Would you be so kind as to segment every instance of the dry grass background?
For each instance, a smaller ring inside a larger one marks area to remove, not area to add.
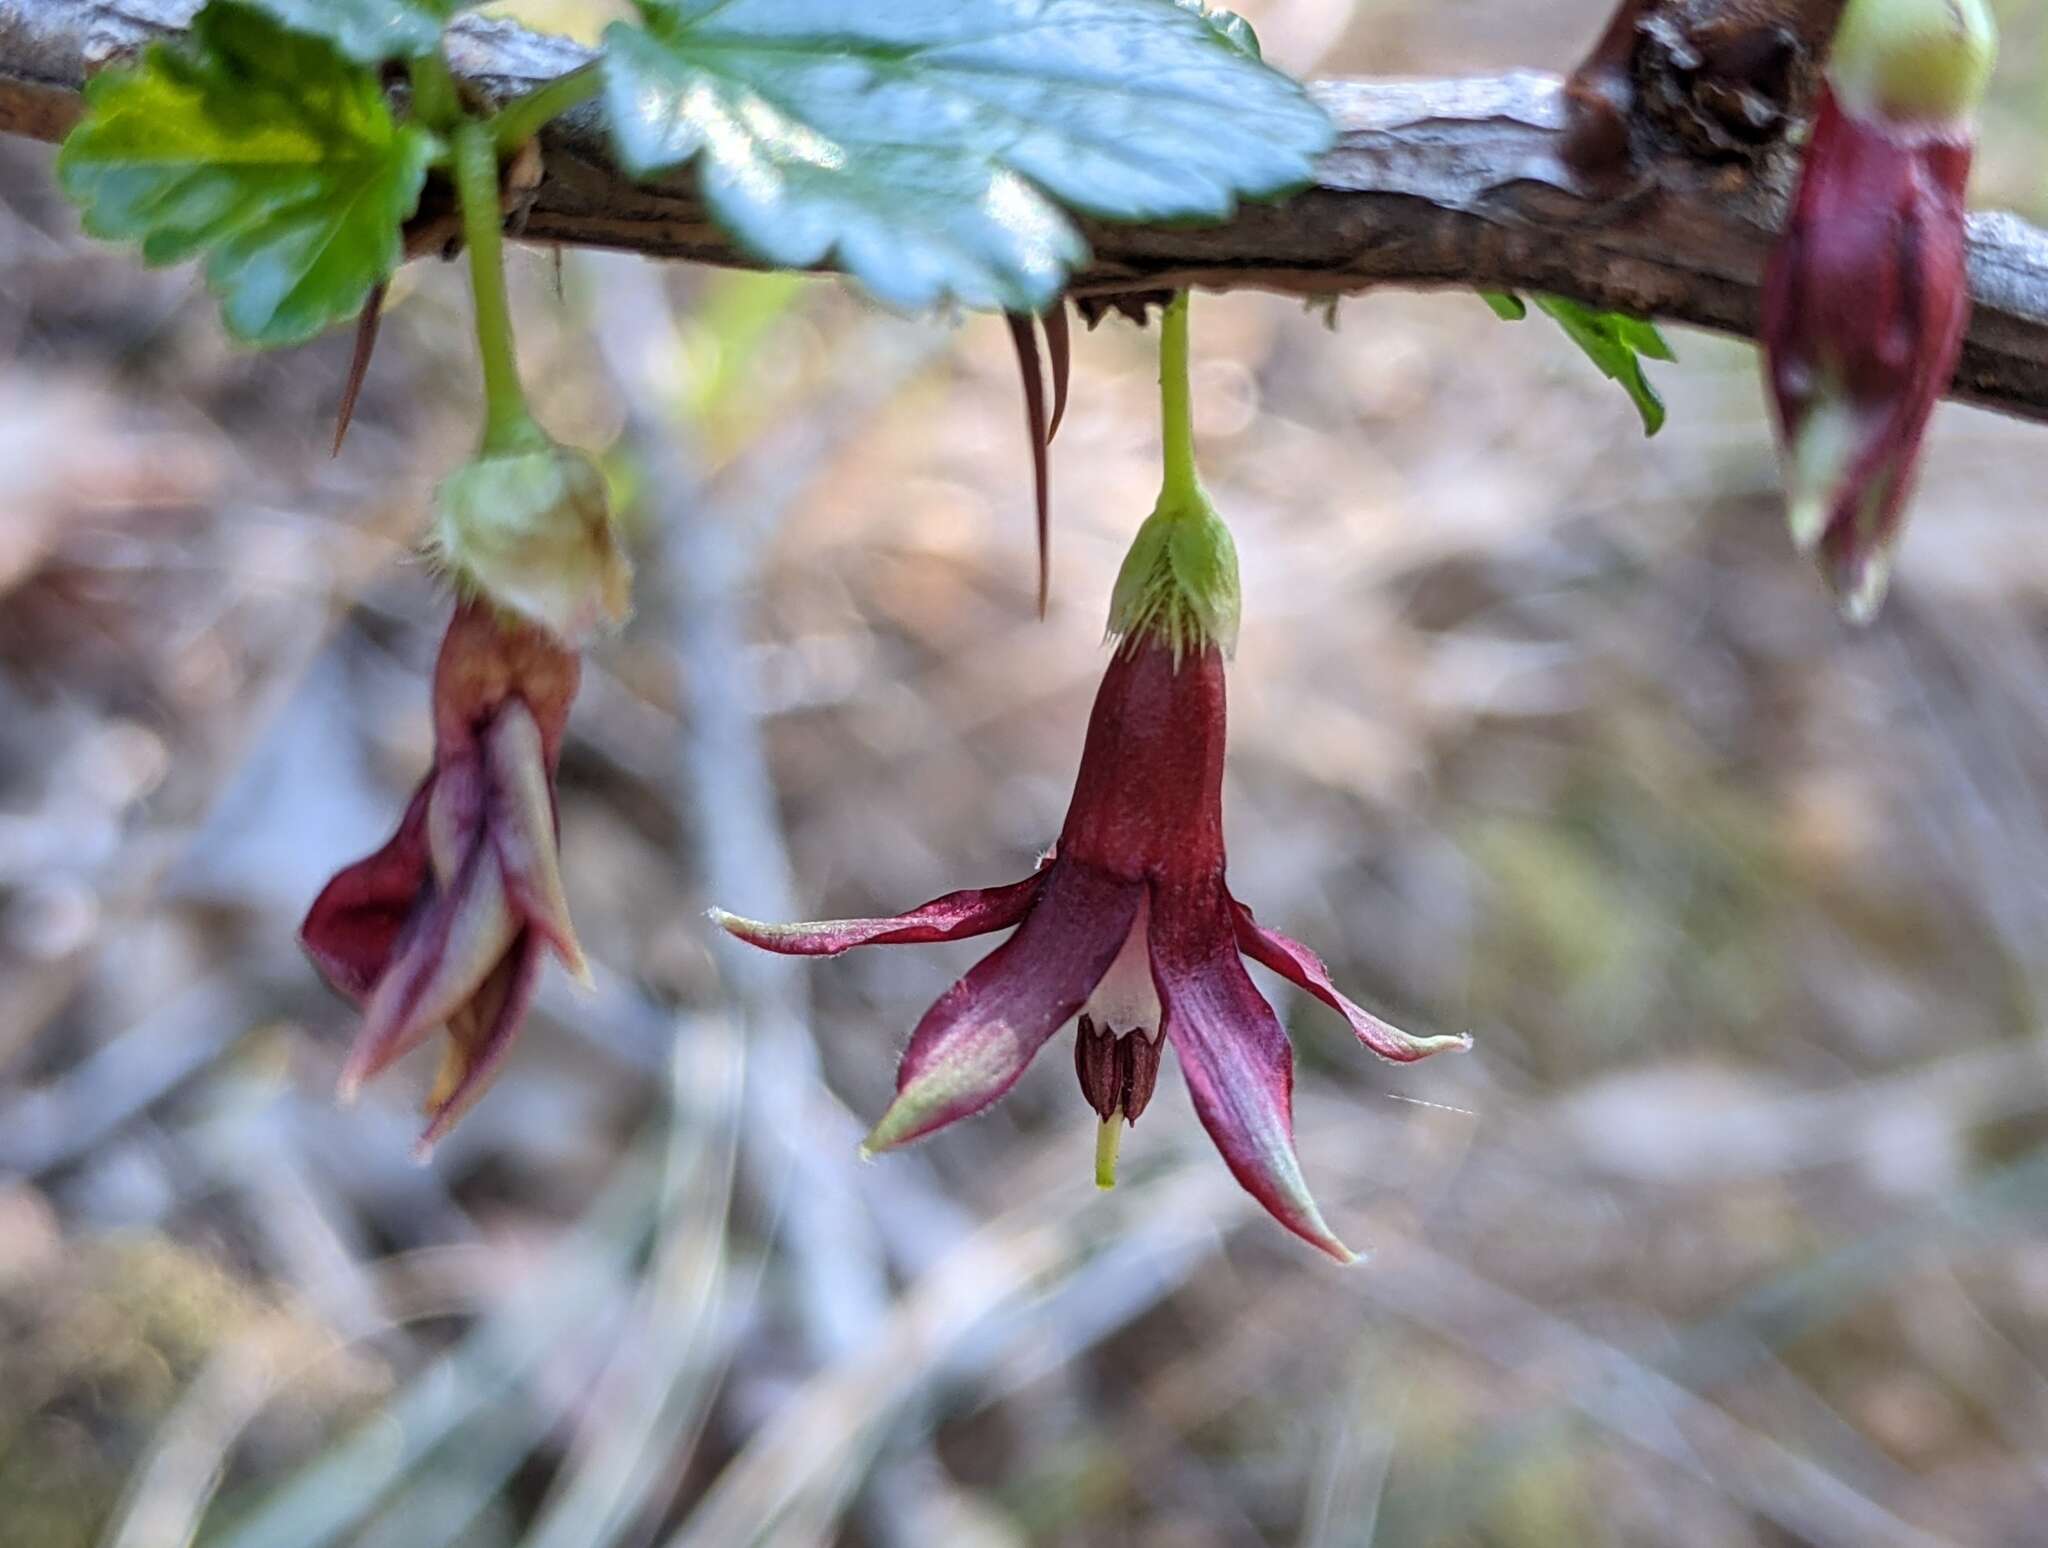
[[[1375,1256],[1346,1274],[1301,1249],[1238,1194],[1168,1075],[1109,1196],[1089,1186],[1091,1121],[1056,1048],[994,1114],[869,1167],[852,1142],[885,1102],[900,1038],[972,948],[861,954],[809,969],[745,958],[708,940],[702,908],[859,914],[1019,874],[1058,824],[1094,679],[1109,577],[1157,485],[1152,356],[1124,325],[1078,339],[1076,403],[1056,451],[1054,611],[1033,619],[1021,410],[1000,325],[883,317],[834,284],[653,270],[627,259],[522,260],[522,342],[544,419],[608,460],[635,513],[641,614],[593,663],[563,770],[568,881],[600,991],[553,982],[502,1084],[425,1171],[405,1159],[426,1071],[402,1066],[349,1113],[327,1097],[349,1022],[298,957],[292,930],[323,875],[383,837],[429,753],[423,683],[443,609],[408,550],[431,479],[465,452],[473,408],[456,271],[408,274],[346,454],[323,455],[346,339],[271,358],[234,352],[195,283],[77,239],[40,147],[2,145],[0,173],[0,1548],[505,1544],[1211,1545],[2022,1544],[2048,1542],[2048,1074],[2039,1037],[2048,906],[2048,549],[2037,536],[2048,433],[1945,408],[1892,604],[1872,630],[1845,629],[1783,538],[1752,356],[1729,342],[1679,335],[1669,430],[1645,444],[1624,398],[1536,322],[1505,328],[1470,296],[1371,296],[1324,320],[1271,297],[1207,298],[1195,308],[1202,452],[1246,562],[1228,814],[1236,890],[1325,953],[1359,997],[1422,1029],[1474,1031],[1475,1052],[1395,1071],[1366,1060],[1334,1018],[1288,994],[1304,1162],[1335,1225]],[[1307,73],[1562,66],[1598,22],[1596,3],[1273,1],[1252,11],[1274,59]],[[2009,3],[2006,61],[1977,196],[2042,215],[2043,23]],[[597,6],[524,6],[583,27]]]

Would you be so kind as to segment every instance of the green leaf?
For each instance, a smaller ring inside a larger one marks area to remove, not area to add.
[[[1210,10],[1202,0],[1174,0],[1181,8],[1202,16],[1217,33],[1255,60],[1262,59],[1262,49],[1254,29],[1250,22],[1237,13],[1224,9]]]
[[[96,238],[139,241],[145,262],[162,266],[204,254],[206,283],[220,300],[228,330],[248,342],[268,346],[300,342],[359,312],[373,286],[390,275],[402,259],[401,224],[412,214],[438,142],[422,128],[395,123],[373,71],[347,61],[322,39],[288,31],[261,11],[213,0],[181,43],[152,45],[137,67],[103,72],[85,87],[86,115],[66,141],[58,161],[59,182]]]
[[[368,64],[426,53],[436,48],[446,24],[455,13],[478,0],[243,0],[295,31],[326,38],[351,59]]]
[[[1241,198],[1271,196],[1304,184],[1334,135],[1326,117],[1297,84],[1260,64],[1208,19],[1169,0],[901,0],[854,6],[835,0],[637,0],[646,28],[615,24],[605,34],[606,109],[622,165],[637,177],[693,162],[708,211],[763,263],[792,269],[834,261],[887,303],[913,309],[952,299],[973,307],[1037,313],[1053,300],[1087,249],[1067,210],[1116,221],[1223,219]]]
[[[1646,436],[1654,436],[1666,422],[1666,407],[1642,368],[1642,357],[1668,362],[1677,358],[1654,324],[1623,312],[1597,310],[1562,297],[1539,294],[1532,297],[1537,307],[1555,320],[1566,334],[1608,378],[1621,384],[1640,413]],[[1481,298],[1504,320],[1520,321],[1528,311],[1520,298],[1509,293],[1480,291]]]

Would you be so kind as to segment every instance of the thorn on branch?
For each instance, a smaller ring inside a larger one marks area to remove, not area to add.
[[[1034,484],[1038,569],[1037,602],[1039,617],[1045,617],[1049,600],[1049,444],[1051,437],[1038,341],[1038,320],[1028,313],[1005,313],[1016,355],[1023,391]],[[1064,370],[1056,350],[1054,367],[1056,382]],[[1064,302],[1056,302],[1056,309],[1063,309]]]
[[[353,417],[357,402],[376,344],[388,285],[381,283],[372,289],[358,317],[354,349],[338,408],[336,429],[331,454],[338,457]]]
[[[1056,436],[1064,416],[1068,398],[1071,357],[1071,343],[1064,299],[1040,318],[1045,333],[1052,380],[1053,400],[1050,421],[1045,433],[1048,445]]]

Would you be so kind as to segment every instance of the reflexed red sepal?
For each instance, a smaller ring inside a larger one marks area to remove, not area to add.
[[[1018,882],[987,889],[967,889],[949,893],[898,916],[779,924],[745,919],[718,908],[708,911],[711,920],[740,941],[786,955],[833,956],[863,945],[931,944],[978,936],[1017,924],[1031,907],[1048,873],[1040,871]]]
[[[1320,958],[1306,946],[1278,932],[1259,925],[1248,908],[1232,898],[1237,945],[1242,953],[1291,981],[1343,1015],[1362,1044],[1378,1056],[1394,1062],[1412,1062],[1438,1052],[1471,1047],[1470,1037],[1462,1034],[1416,1037],[1367,1012],[1336,988]]]
[[[1227,897],[1219,886],[1205,896],[1195,892],[1155,898],[1151,929],[1152,963],[1164,1010],[1164,1030],[1179,1058],[1197,1114],[1240,1184],[1286,1227],[1342,1264],[1357,1258],[1328,1228],[1307,1188],[1294,1147],[1291,1112],[1292,1054],[1280,1023],[1251,980],[1240,959]]]

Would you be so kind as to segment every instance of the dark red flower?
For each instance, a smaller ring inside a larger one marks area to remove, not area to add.
[[[301,930],[302,944],[331,986],[364,1009],[363,1023],[340,1077],[341,1095],[351,1100],[361,1085],[445,1025],[450,1042],[427,1106],[430,1121],[420,1144],[428,1150],[482,1094],[509,1050],[532,998],[544,955],[551,950],[572,973],[587,981],[588,970],[572,929],[558,865],[554,780],[565,722],[581,676],[578,658],[537,627],[510,621],[485,602],[459,604],[444,638],[433,681],[435,760],[388,845],[336,875],[316,900]]]
[[[1284,1030],[1244,967],[1243,956],[1272,968],[1341,1013],[1367,1048],[1389,1060],[1407,1061],[1468,1042],[1462,1037],[1413,1038],[1342,996],[1313,952],[1258,923],[1227,888],[1220,802],[1225,746],[1225,674],[1222,650],[1210,640],[1177,651],[1166,630],[1143,629],[1126,638],[1109,665],[1095,703],[1071,805],[1055,851],[1035,874],[1005,887],[949,894],[899,917],[790,925],[763,924],[716,911],[717,921],[741,940],[788,955],[833,955],[855,946],[947,941],[1016,926],[1015,933],[942,996],[918,1025],[899,1066],[897,1098],[866,1141],[872,1151],[902,1145],[985,1108],[1012,1086],[1041,1046],[1078,1016],[1076,1065],[1085,1097],[1107,1123],[1135,1119],[1150,1097],[1163,1037],[1176,1051],[1198,1114],[1238,1180],[1285,1226],[1343,1262],[1353,1257],[1324,1222],[1303,1181],[1291,1133],[1292,1055]]]
[[[1767,268],[1761,334],[1785,467],[1789,526],[1796,545],[1816,554],[1847,615],[1860,622],[1872,617],[1881,602],[1928,418],[1953,376],[1969,315],[1964,195],[1974,145],[1969,119],[1989,71],[1994,45],[1980,0],[1856,0],[1845,14],[1811,134],[1793,210]]]

